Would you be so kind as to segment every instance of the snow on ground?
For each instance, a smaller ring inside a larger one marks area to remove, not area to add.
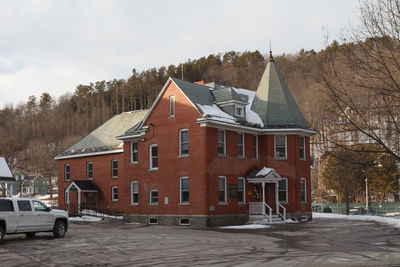
[[[46,194],[48,195],[39,195],[33,196],[34,199],[43,200],[44,200],[50,199],[50,194]],[[53,199],[57,199],[58,198],[58,194],[53,194]]]
[[[81,217],[71,217],[70,216],[69,221],[73,221],[88,222],[97,222],[102,220],[102,218],[95,217],[91,216],[83,216]]]
[[[328,213],[318,213],[312,212],[313,219],[320,218],[326,218],[339,219],[350,220],[367,221],[371,221],[388,224],[393,226],[400,227],[400,219],[386,217],[367,215],[347,215]]]
[[[218,227],[221,229],[254,229],[269,228],[270,226],[271,225],[254,224],[249,224],[247,225],[240,225],[228,226],[224,226]]]

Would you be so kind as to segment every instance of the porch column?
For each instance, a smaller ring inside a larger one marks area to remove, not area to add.
[[[81,199],[81,191],[78,187],[78,215],[80,213]]]
[[[265,182],[262,182],[262,200],[263,204],[262,202],[262,207],[263,215],[265,215]]]
[[[279,186],[278,182],[275,182],[275,194],[276,210],[276,214],[279,214],[279,204],[278,206],[279,200],[279,193],[278,195]]]

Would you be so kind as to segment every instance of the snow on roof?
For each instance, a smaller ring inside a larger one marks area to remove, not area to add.
[[[261,170],[257,172],[256,176],[266,176],[272,171],[274,171],[274,169],[265,167],[264,166],[262,170],[261,168]]]
[[[0,178],[14,178],[14,177],[5,159],[6,158],[0,157]]]
[[[245,89],[234,88],[235,91],[240,95],[244,95],[248,97],[248,103],[246,106],[246,113],[245,111],[246,117],[246,121],[250,123],[257,124],[258,124],[262,127],[264,127],[264,124],[262,120],[257,113],[252,110],[251,109],[251,105],[255,96],[256,92]]]
[[[228,114],[224,112],[215,104],[211,105],[213,106],[206,105],[202,105],[198,104],[198,105],[201,109],[203,111],[203,115],[204,117],[208,116],[209,118],[210,119],[223,122],[238,124],[236,119]]]

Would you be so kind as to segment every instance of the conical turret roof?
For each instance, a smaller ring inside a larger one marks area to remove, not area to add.
[[[256,92],[256,95],[252,103],[251,109],[258,114],[263,121],[265,128],[309,128],[308,124],[305,120],[278,69],[275,64],[274,60],[271,53],[266,67]]]

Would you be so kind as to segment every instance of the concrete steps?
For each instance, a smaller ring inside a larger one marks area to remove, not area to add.
[[[272,215],[272,222],[269,221],[269,217],[268,216],[260,215],[250,215],[249,218],[248,224],[271,224],[284,223],[284,222],[280,216],[275,214],[276,215]]]

